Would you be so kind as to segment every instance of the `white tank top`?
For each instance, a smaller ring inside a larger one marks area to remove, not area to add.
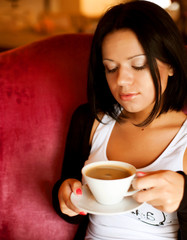
[[[161,240],[176,240],[179,226],[176,212],[169,214],[158,210],[146,203],[145,203],[138,208],[138,209],[131,212],[120,215],[113,216],[89,215],[90,222],[89,223],[85,239],[88,240],[112,240],[116,239],[121,240]],[[174,138],[165,150],[154,162],[147,166],[137,170],[146,172],[160,170],[171,170],[176,171],[183,170],[183,156],[187,146],[187,120],[186,120]],[[107,146],[111,133],[116,121],[105,115],[102,120],[105,124],[100,123],[96,130],[93,138],[91,150],[89,158],[85,163],[86,164],[97,161],[108,161],[106,151]]]

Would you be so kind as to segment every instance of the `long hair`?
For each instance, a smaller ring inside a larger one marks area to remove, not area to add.
[[[157,5],[146,1],[135,1],[117,5],[108,10],[100,20],[98,24],[94,35],[91,49],[88,73],[88,100],[97,119],[98,119],[97,115],[100,111],[119,121],[119,112],[121,107],[111,94],[105,75],[104,67],[102,61],[102,44],[106,35],[112,32],[123,29],[130,29],[135,33],[144,50],[147,59],[147,63],[152,77],[155,88],[155,104],[148,118],[137,126],[144,126],[150,123],[156,116],[169,110],[174,110],[179,111],[183,108],[187,91],[187,61],[186,50],[180,33],[174,22],[166,11]],[[167,87],[163,94],[162,93],[160,77],[156,59],[168,64],[174,69],[174,75],[169,77]]]

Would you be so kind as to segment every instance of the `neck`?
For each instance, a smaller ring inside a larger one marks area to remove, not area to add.
[[[124,115],[127,117],[127,121],[136,126],[136,125],[140,125],[142,123],[149,117],[150,113],[151,112],[144,113],[146,112],[131,113],[126,113],[125,111]],[[144,128],[147,126],[143,126]]]
[[[125,110],[123,112],[124,116],[128,117],[127,118],[127,122],[128,121],[134,125],[137,126],[135,125],[140,125],[141,127],[141,125],[149,116],[153,109],[154,105],[155,104],[153,104],[149,106],[143,110],[138,112],[129,112]],[[151,124],[152,123],[148,124],[142,127],[144,128]],[[153,121],[155,120],[157,116],[155,116],[153,120]]]

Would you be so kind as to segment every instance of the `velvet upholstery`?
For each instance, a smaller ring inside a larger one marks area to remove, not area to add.
[[[51,195],[53,185],[60,178],[63,154],[68,127],[72,113],[76,107],[82,103],[86,102],[86,92],[87,70],[88,61],[91,42],[91,36],[84,34],[68,34],[53,37],[37,42],[9,51],[0,54],[0,240],[72,240],[78,226],[69,224],[60,218],[53,209]]]
[[[82,103],[86,102],[86,89],[87,69],[91,39],[91,35],[78,34],[56,36],[19,48],[0,54],[0,240],[72,240],[78,226],[69,224],[60,218],[55,212],[52,206],[51,192],[54,184],[60,177],[65,142],[69,124],[72,113],[76,107]]]

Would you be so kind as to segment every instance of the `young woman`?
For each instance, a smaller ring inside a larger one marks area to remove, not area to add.
[[[89,215],[89,222],[86,233],[85,239],[99,240],[120,239],[154,239],[158,240],[173,239],[187,239],[187,205],[186,201],[187,195],[186,183],[187,163],[187,123],[186,116],[182,110],[185,103],[187,84],[187,58],[184,46],[177,28],[168,14],[162,9],[156,5],[145,1],[136,1],[118,5],[109,10],[101,19],[94,35],[90,58],[88,82],[88,97],[89,103],[78,108],[73,116],[68,136],[61,180],[55,185],[53,193],[55,209],[61,216],[71,222],[78,222],[81,214],[86,216],[87,212],[81,212],[69,199],[73,191],[77,195],[82,194],[81,169],[84,165],[96,161],[108,161],[112,160],[123,161],[134,165],[138,170],[136,179],[133,184],[134,189],[140,190],[132,197],[139,203],[143,203],[138,210],[114,216]],[[79,239],[84,239],[79,235]]]

